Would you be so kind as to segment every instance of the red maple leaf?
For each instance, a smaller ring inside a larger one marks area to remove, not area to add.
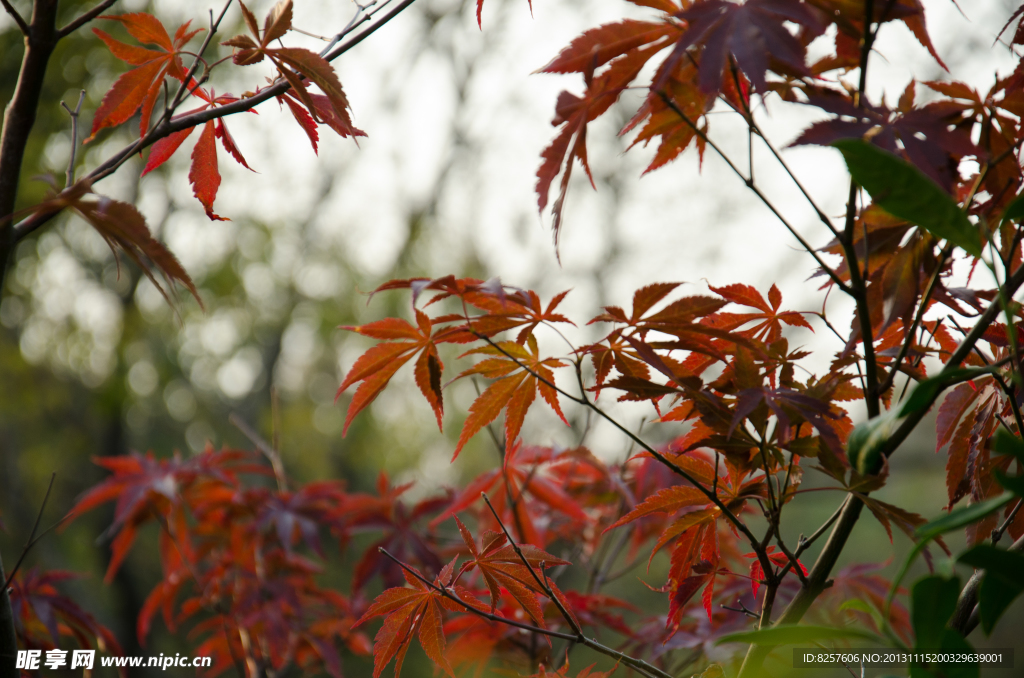
[[[270,48],[270,44],[284,36],[291,29],[292,15],[292,0],[280,0],[265,17],[263,32],[259,29],[256,18],[243,3],[239,2],[246,25],[252,36],[244,35],[236,36],[221,44],[235,48],[233,62],[239,65],[250,65],[260,63],[266,58],[272,62],[280,74],[291,85],[291,94],[300,100],[314,121],[327,124],[344,136],[366,136],[353,126],[349,112],[349,103],[336,74],[329,62],[314,52],[303,48],[286,47]],[[326,101],[319,98],[308,90],[307,81],[320,88]]]
[[[121,75],[104,97],[95,114],[89,141],[102,129],[122,124],[141,108],[140,134],[144,135],[149,127],[150,118],[165,79],[168,75],[182,82],[186,74],[180,58],[184,45],[202,29],[188,31],[190,21],[181,25],[175,33],[173,41],[158,19],[148,13],[131,13],[119,16],[105,16],[99,17],[120,22],[131,36],[143,44],[156,45],[156,50],[130,45],[114,39],[102,30],[93,28],[93,32],[104,42],[116,57],[137,67]]]
[[[374,640],[374,678],[378,678],[391,659],[396,660],[395,677],[399,676],[405,655],[415,634],[428,657],[451,677],[456,678],[445,655],[445,639],[441,607],[464,610],[418,579],[403,570],[408,587],[390,588],[380,594],[356,623],[355,627],[376,616],[387,615]],[[451,586],[455,560],[443,569],[434,582],[437,587],[451,587],[455,596],[468,603],[475,600],[471,592],[458,585]]]
[[[502,587],[509,592],[536,625],[545,627],[543,611],[537,600],[536,594],[546,595],[546,591],[537,580],[544,568],[571,564],[529,544],[518,545],[519,552],[508,542],[504,533],[487,531],[483,533],[482,545],[478,548],[469,530],[456,515],[455,520],[461,535],[471,554],[472,558],[461,567],[459,574],[475,569],[479,571],[490,593],[492,614],[501,596]],[[561,595],[554,583],[548,580],[548,584],[556,595]],[[558,601],[565,603],[564,595]]]
[[[441,383],[443,364],[438,355],[436,345],[442,343],[464,343],[475,338],[460,327],[434,329],[434,324],[426,314],[416,308],[416,326],[398,318],[390,318],[360,326],[345,326],[341,328],[383,341],[370,349],[357,360],[338,389],[336,399],[352,384],[361,382],[349,406],[343,431],[344,436],[355,416],[379,395],[399,368],[418,354],[414,373],[416,383],[433,410],[440,429],[442,424],[443,406]]]
[[[192,162],[189,178],[195,196],[203,206],[208,217],[212,220],[228,220],[214,213],[212,208],[221,182],[215,140],[220,139],[222,146],[239,164],[251,170],[240,152],[222,119],[218,119],[206,121],[192,153]],[[154,143],[142,175],[149,173],[167,161],[197,127],[193,126],[171,134]],[[203,88],[197,88],[193,94],[207,103],[182,115],[187,115],[238,101],[232,94],[217,96],[214,91],[207,93]]]
[[[475,375],[496,379],[471,405],[452,459],[456,458],[468,440],[497,417],[501,410],[505,410],[506,447],[510,449],[517,439],[527,412],[538,392],[555,413],[568,425],[559,405],[552,369],[564,366],[562,361],[553,358],[541,359],[536,339],[530,333],[525,347],[513,342],[503,342],[471,350],[464,355],[473,354],[491,356],[461,373],[459,378]]]

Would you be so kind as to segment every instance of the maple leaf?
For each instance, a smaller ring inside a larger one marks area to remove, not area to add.
[[[134,205],[95,194],[89,181],[82,180],[33,208],[36,213],[52,214],[69,208],[93,227],[102,237],[115,254],[120,250],[135,262],[167,301],[171,305],[171,295],[156,279],[151,267],[157,268],[169,282],[178,281],[184,285],[202,307],[202,301],[192,280],[175,256],[161,243],[153,237],[143,216]]]
[[[768,301],[754,288],[748,285],[734,284],[723,287],[709,286],[712,291],[738,305],[758,309],[758,313],[717,313],[716,321],[728,320],[724,325],[717,325],[723,329],[732,330],[751,322],[761,321],[756,325],[742,331],[742,335],[753,337],[770,344],[782,338],[782,324],[806,328],[813,332],[813,328],[803,317],[802,313],[791,311],[779,311],[782,301],[782,295],[774,283],[769,292]]]
[[[577,526],[590,520],[581,506],[564,488],[564,479],[552,473],[552,467],[568,450],[557,453],[550,448],[525,446],[518,442],[506,451],[503,468],[486,471],[470,482],[445,511],[431,521],[432,528],[481,500],[481,494],[486,493],[495,509],[505,523],[514,526],[519,533],[521,543],[543,544],[547,541],[542,537],[545,533],[535,522],[533,516],[539,514],[543,506],[548,509],[542,524],[550,523],[555,513],[568,518]],[[525,500],[528,493],[530,500]]]
[[[183,515],[174,510],[180,505],[182,493],[197,483],[204,481],[231,485],[235,480],[233,467],[248,454],[230,450],[218,452],[209,449],[202,454],[183,460],[176,456],[171,459],[155,459],[151,453],[144,456],[134,452],[129,455],[93,458],[94,463],[111,471],[113,475],[84,493],[71,510],[72,515],[83,513],[109,501],[116,501],[113,521],[106,534],[116,534],[112,547],[112,555],[106,575],[108,583],[112,579],[135,539],[138,527],[159,515],[169,516],[173,514],[179,525],[184,525]],[[250,467],[242,465],[240,469],[252,471]]]
[[[314,121],[327,124],[344,136],[366,136],[353,126],[349,112],[349,103],[336,74],[329,62],[314,52],[303,48],[285,47],[272,48],[268,46],[291,30],[292,12],[292,0],[280,0],[266,16],[262,35],[254,15],[243,3],[239,3],[248,29],[253,37],[246,35],[238,35],[221,44],[235,48],[233,62],[239,65],[250,65],[262,62],[265,57],[271,61],[291,87],[291,92],[304,106]],[[313,83],[322,91],[324,95],[316,95],[307,89],[307,81]]]
[[[653,45],[630,51],[611,61],[603,72],[596,77],[590,77],[594,69],[588,70],[586,80],[587,89],[582,98],[564,90],[558,97],[553,126],[563,126],[557,136],[542,153],[542,163],[537,172],[536,190],[539,211],[543,212],[547,205],[551,185],[558,175],[562,175],[558,196],[552,206],[552,229],[557,255],[557,249],[562,217],[562,211],[575,159],[579,161],[592,185],[594,185],[587,157],[586,139],[587,125],[608,110],[624,90],[637,76],[647,61],[664,47],[655,41]]]
[[[93,32],[102,40],[116,57],[137,67],[121,75],[104,97],[95,114],[90,137],[84,141],[91,141],[101,129],[122,124],[141,108],[140,135],[145,135],[149,127],[150,118],[166,77],[170,76],[180,81],[184,80],[185,72],[179,55],[183,53],[183,46],[202,29],[188,30],[190,22],[180,25],[172,39],[158,19],[147,13],[131,13],[119,16],[104,16],[98,17],[120,22],[131,36],[143,44],[155,45],[158,49],[154,50],[126,44],[113,38],[102,30],[94,28]]]
[[[859,65],[860,53],[860,42],[863,38],[865,11],[865,0],[807,0],[808,4],[821,10],[824,16],[837,26],[837,59],[823,58],[821,66],[813,71],[819,73],[830,68],[851,68]],[[885,3],[881,10],[881,15],[873,17],[876,22],[902,21],[920,43],[930,54],[942,68],[948,70],[936,51],[927,32],[923,6],[920,0],[897,0]]]
[[[335,512],[343,534],[371,531],[380,536],[366,550],[353,569],[352,590],[360,590],[374,574],[380,574],[386,586],[392,586],[401,582],[400,567],[380,552],[382,548],[404,562],[414,562],[435,570],[443,564],[419,522],[451,504],[450,494],[437,497],[428,497],[408,507],[399,498],[412,487],[412,483],[392,486],[383,471],[377,478],[377,494],[349,494],[338,503]]]
[[[696,144],[702,164],[706,141],[698,134],[698,130],[706,136],[708,129],[706,119],[701,119],[715,100],[701,91],[696,82],[697,68],[692,62],[686,61],[663,78],[657,92],[651,92],[629,122],[620,130],[620,135],[625,135],[641,124],[645,123],[632,143],[630,148],[642,142],[645,147],[656,137],[660,137],[659,145],[654,157],[644,172],[645,174],[661,167],[672,161],[692,144]],[[687,119],[680,117],[680,110]],[[666,102],[666,98],[670,100],[672,105]]]
[[[752,594],[756,597],[757,593],[762,582],[762,578],[764,574],[759,557],[754,553],[747,553],[742,557],[752,559],[750,570],[750,577],[752,590]],[[774,546],[767,546],[766,552],[770,561],[777,566],[781,568],[786,566],[790,562],[785,553],[777,552]],[[807,576],[808,571],[801,561],[797,560],[797,563],[804,576]]]
[[[713,99],[722,88],[723,73],[732,62],[750,81],[759,93],[767,90],[766,73],[770,69],[800,75],[810,74],[805,63],[806,48],[784,25],[789,21],[814,35],[820,34],[824,28],[813,11],[799,0],[749,0],[741,4],[719,0],[708,0],[692,5],[675,16],[689,24],[666,61],[674,67],[692,47],[699,49],[699,85],[701,90]],[[659,90],[669,75],[666,69],[655,82],[653,89]]]
[[[535,595],[547,593],[536,579],[544,568],[571,564],[529,544],[518,545],[519,553],[513,545],[508,543],[504,533],[494,532],[485,532],[479,549],[467,527],[455,516],[455,520],[461,535],[473,558],[462,566],[460,573],[475,569],[479,571],[490,593],[492,614],[501,596],[502,587],[508,591],[537,626],[545,627],[543,611]],[[554,589],[553,581],[547,583]]]
[[[60,592],[57,587],[59,583],[79,576],[73,573],[64,571],[43,572],[33,566],[28,572],[15,574],[10,586],[11,610],[15,616],[17,634],[24,647],[48,649],[66,647],[60,638],[68,636],[73,637],[81,648],[87,649],[97,647],[118,656],[123,652],[114,634],[70,598]],[[48,638],[40,634],[39,630],[45,630]],[[120,674],[125,675],[123,669]]]
[[[219,171],[215,139],[220,139],[222,146],[239,164],[252,171],[238,149],[223,120],[219,118],[205,122],[199,139],[192,152],[192,162],[189,174],[189,180],[193,187],[193,193],[203,206],[208,217],[212,220],[227,220],[212,211],[221,180]],[[154,143],[142,175],[143,176],[165,163],[197,127],[193,126],[171,134]],[[217,96],[215,91],[208,92],[201,88],[196,88],[193,95],[207,102],[206,104],[182,114],[187,115],[239,101],[231,94]]]
[[[959,160],[966,156],[978,156],[983,152],[971,141],[969,128],[957,127],[949,130],[950,109],[941,102],[933,102],[921,108],[914,108],[914,82],[910,82],[901,99],[901,104],[895,111],[884,104],[872,104],[865,99],[860,107],[855,106],[847,95],[829,90],[808,91],[808,103],[838,116],[832,119],[816,123],[805,130],[791,145],[828,145],[837,140],[847,138],[861,139],[871,130],[870,142],[909,161],[950,193],[958,175]]]
[[[456,458],[463,447],[473,436],[505,410],[506,447],[510,449],[517,439],[527,412],[538,392],[555,413],[568,425],[559,405],[552,368],[565,366],[562,361],[553,358],[541,359],[536,339],[529,334],[526,348],[514,342],[503,342],[471,350],[464,355],[493,355],[461,373],[458,378],[479,375],[496,380],[471,405],[452,459]]]
[[[373,617],[387,615],[374,640],[374,678],[378,678],[389,662],[395,658],[395,677],[399,676],[404,658],[415,634],[425,652],[432,662],[450,676],[456,678],[445,655],[445,637],[442,626],[441,601],[445,599],[441,594],[404,570],[402,570],[409,587],[387,589],[378,596],[363,615],[353,626],[357,627]],[[440,587],[450,587],[454,560],[435,578],[434,585]],[[453,586],[454,593],[462,600],[473,600],[472,594],[461,587]]]
[[[361,382],[348,408],[343,434],[345,434],[355,416],[372,402],[383,390],[399,368],[418,354],[414,370],[415,382],[434,412],[440,429],[442,425],[443,407],[441,380],[443,364],[438,355],[436,345],[442,343],[464,343],[475,338],[461,328],[436,328],[427,314],[415,309],[416,326],[398,318],[391,318],[359,326],[342,326],[341,329],[352,331],[384,342],[373,346],[356,361],[338,389],[336,400],[352,384]]]

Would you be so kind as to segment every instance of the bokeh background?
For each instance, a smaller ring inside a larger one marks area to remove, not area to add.
[[[584,324],[603,304],[626,304],[635,288],[654,281],[684,281],[690,294],[732,282],[781,287],[788,309],[816,311],[823,307],[812,260],[710,151],[699,166],[694,154],[641,178],[654,149],[628,148],[632,138],[617,135],[643,94],[631,91],[588,135],[596,191],[575,171],[557,259],[547,214],[538,216],[533,190],[540,152],[555,133],[550,124],[558,92],[582,90],[578,77],[533,74],[584,29],[627,15],[645,17],[651,12],[619,0],[536,0],[487,0],[479,30],[472,1],[422,0],[335,63],[359,126],[368,134],[357,143],[322,133],[318,156],[288,114],[270,101],[255,115],[232,116],[227,124],[254,173],[221,156],[222,184],[216,210],[231,222],[210,222],[190,193],[187,150],[141,181],[137,158],[100,186],[104,193],[135,202],[196,281],[206,309],[182,294],[174,309],[130,263],[119,266],[101,238],[81,221],[62,219],[20,244],[0,304],[0,547],[8,560],[21,551],[52,473],[57,473],[47,518],[61,517],[83,490],[104,476],[89,459],[133,450],[191,454],[207,445],[247,445],[228,419],[233,413],[269,435],[271,390],[280,397],[282,454],[289,473],[302,480],[343,477],[353,489],[368,488],[382,469],[399,481],[416,480],[413,497],[456,485],[498,461],[482,435],[452,465],[449,461],[463,415],[475,394],[471,384],[452,384],[443,434],[405,371],[342,438],[347,393],[335,402],[337,385],[367,342],[338,328],[409,311],[405,294],[366,294],[388,278],[453,274],[490,278],[539,291],[543,298],[572,287],[564,308],[581,326],[569,336],[580,341],[597,338]],[[111,515],[98,510],[38,544],[27,563],[85,573],[69,590],[117,632],[128,653],[139,653],[132,630],[139,605],[159,574],[154,549],[135,549],[111,586],[98,586],[109,552],[100,536]],[[69,119],[57,103],[86,90],[84,123],[123,68],[90,32],[82,31],[63,42],[52,62],[23,179],[20,207],[40,201],[47,186],[33,176],[64,173],[71,146]],[[1011,54],[994,40],[1016,3],[925,1],[933,41],[955,78],[984,89],[1015,65]],[[932,518],[943,508],[944,454],[934,454],[933,424],[927,422],[894,458],[894,483],[879,495]],[[886,25],[872,63],[872,96],[894,102],[909,80],[949,78],[902,25]],[[796,172],[829,213],[840,213],[848,182],[838,152],[802,147],[785,151]],[[763,148],[754,157],[758,182],[812,244],[825,245],[827,235]],[[355,13],[352,2],[296,0],[295,25],[312,33],[334,33]],[[151,11],[171,27],[187,19],[204,25],[210,5],[189,0],[127,0],[111,11]],[[759,115],[774,144],[785,147],[816,115],[775,100]],[[587,425],[581,412],[571,411],[571,430],[544,413],[530,414],[523,436],[540,444],[573,444]],[[6,15],[0,15],[0,102],[11,99],[21,52],[21,36]],[[847,562],[884,560],[894,553],[882,528],[865,517],[845,555]],[[790,511],[791,535],[812,530],[841,500],[830,493],[809,493]],[[746,131],[735,117],[716,111],[710,115],[712,137],[745,162]],[[259,67],[216,70],[212,83],[219,93],[253,90],[269,72]],[[85,146],[80,167],[89,169],[130,141],[128,125]],[[585,442],[606,460],[622,459],[628,444],[608,427],[593,424]],[[836,342],[822,331],[791,334],[790,342],[821,351],[823,368]],[[993,640],[971,638],[980,646],[1014,646],[1021,618],[1020,603]],[[145,652],[181,651],[188,643],[158,627]],[[850,309],[834,296],[826,308],[836,326],[848,325]],[[649,411],[622,405],[618,416],[638,427]],[[431,675],[416,648],[405,675]],[[222,35],[242,30],[237,9],[231,10]],[[337,562],[329,575],[343,583],[352,563]],[[348,675],[365,675],[369,665],[352,659]],[[615,593],[637,597],[639,585],[632,580]],[[64,2],[62,11],[72,17],[87,3]],[[646,428],[655,441],[681,432]],[[273,3],[260,0],[251,4],[260,17]],[[317,49],[317,38],[295,36],[297,42]],[[896,562],[907,543],[896,536]]]

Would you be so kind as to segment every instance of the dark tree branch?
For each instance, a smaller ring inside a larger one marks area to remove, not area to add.
[[[977,608],[978,590],[985,571],[977,569],[962,590],[954,613],[950,622],[950,627],[964,637],[970,634],[976,627],[979,621],[979,617]],[[1019,552],[1024,551],[1024,536],[1016,541],[1009,547],[1008,551]],[[1020,502],[1017,507],[1019,510]]]
[[[843,508],[830,536],[809,574],[809,585],[799,591],[777,623],[782,624],[793,624],[798,623],[814,601],[828,586],[828,578],[850,536],[864,506],[859,498],[851,496]],[[1002,311],[1002,306],[998,297],[986,309],[952,354],[938,376],[949,373],[956,369],[972,350],[985,331]],[[934,398],[924,407],[905,418],[903,422],[884,444],[881,452],[887,459],[916,427],[927,413],[939,393]],[[764,645],[751,645],[740,673],[741,677],[756,675],[764,659],[773,647]],[[1004,285],[1006,297],[1011,298],[1024,282],[1024,264],[1008,277]],[[877,473],[878,468],[870,469],[871,473]]]
[[[63,38],[72,33],[93,20],[114,4],[116,0],[104,0],[100,4],[84,13],[59,30],[58,33],[58,39]]]
[[[25,151],[35,120],[49,59],[59,39],[55,29],[58,0],[35,0],[31,24],[27,28],[24,53],[14,94],[6,109],[2,131],[0,135],[0,284],[1,288],[9,258],[17,239],[9,218],[14,212]]]

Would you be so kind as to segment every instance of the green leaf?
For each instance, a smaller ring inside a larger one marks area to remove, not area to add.
[[[1009,476],[1000,469],[994,469],[994,473],[997,480],[1003,487],[1009,490],[1019,497],[1024,497],[1024,475],[1015,477]]]
[[[1024,592],[1024,555],[1000,549],[990,544],[981,544],[960,555],[957,561],[986,571],[979,589],[978,600],[981,623],[986,636],[990,634],[998,620],[1017,596]]]
[[[900,418],[898,410],[894,409],[883,413],[876,417],[857,425],[850,434],[847,443],[847,455],[849,463],[862,475],[869,475],[876,472],[880,464],[881,449],[888,440],[898,424]]]
[[[912,165],[872,144],[858,139],[842,139],[832,143],[843,155],[851,175],[871,196],[874,202],[889,213],[918,225],[938,238],[945,239],[978,258],[982,252],[979,234],[955,201],[943,189]]]
[[[970,655],[974,653],[974,649],[969,642],[952,629],[945,629],[939,649],[941,653],[965,655]],[[941,664],[941,675],[945,678],[980,678],[980,669],[977,663],[963,662],[949,662]]]
[[[941,392],[950,385],[972,379],[993,372],[995,368],[989,367],[981,368],[959,368],[945,371],[931,378],[919,382],[911,393],[899,406],[899,416],[904,417],[930,407]]]
[[[915,647],[923,649],[937,648],[940,644],[948,621],[955,610],[960,591],[959,578],[955,577],[948,579],[938,576],[930,576],[921,579],[914,584],[912,591],[911,619],[916,639]]]
[[[881,613],[862,599],[858,598],[852,598],[842,603],[839,608],[840,611],[855,610],[870,615],[876,624],[878,628],[883,628]]]
[[[978,521],[1001,508],[1015,497],[1012,493],[1005,493],[997,497],[992,498],[964,507],[959,508],[939,518],[919,527],[915,532],[916,537],[923,542],[927,541],[947,532],[964,527]]]
[[[877,472],[880,465],[881,450],[903,418],[930,407],[941,391],[952,384],[968,380],[992,372],[994,368],[985,367],[981,368],[959,368],[945,371],[934,377],[919,382],[909,396],[896,407],[856,426],[850,434],[847,445],[847,454],[849,462],[861,475],[869,475]]]
[[[716,641],[716,645],[733,642],[763,645],[787,645],[812,643],[816,641],[836,639],[862,639],[881,643],[885,641],[878,636],[861,630],[807,625],[783,625],[752,631],[729,634],[723,636]]]
[[[1014,221],[1018,221],[1024,218],[1024,192],[1015,198],[1007,207],[1002,218],[1002,222],[1013,220]]]
[[[999,429],[992,444],[991,450],[999,454],[1004,454],[1011,455],[1024,465],[1024,441],[1003,429]]]

